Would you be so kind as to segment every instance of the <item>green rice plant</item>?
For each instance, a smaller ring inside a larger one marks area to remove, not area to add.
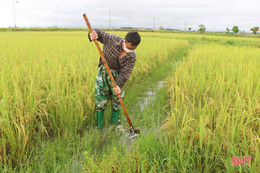
[[[195,46],[184,61],[180,65],[172,75],[171,86],[168,91],[171,96],[171,115],[166,121],[162,128],[165,130],[166,135],[175,147],[174,150],[178,152],[181,158],[180,163],[185,161],[192,163],[194,170],[206,172],[216,172],[221,171],[230,172],[242,170],[242,172],[257,172],[260,166],[259,163],[260,134],[259,123],[259,104],[260,96],[259,92],[260,64],[260,49],[251,47],[226,46],[215,44]],[[236,157],[250,156],[253,158],[250,166],[232,166],[232,157]],[[184,163],[183,168],[187,168],[189,164]]]

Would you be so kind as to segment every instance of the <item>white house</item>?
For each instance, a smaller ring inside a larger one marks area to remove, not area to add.
[[[250,34],[253,34],[253,28],[250,29]],[[260,34],[260,30],[259,29],[256,33],[256,34]]]

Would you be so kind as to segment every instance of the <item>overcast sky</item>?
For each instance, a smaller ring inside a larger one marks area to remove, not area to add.
[[[131,0],[127,1],[121,0],[15,0],[15,4],[12,0],[0,0],[0,27],[13,27],[16,22],[16,27],[52,27],[56,25],[59,27],[86,27],[82,14],[86,12],[93,28],[109,28],[109,12],[111,9],[111,23],[114,28],[130,26],[131,27],[137,27],[152,28],[154,23],[156,27],[162,26],[166,28],[178,29],[185,30],[185,19],[186,21],[186,30],[190,27],[194,30],[199,29],[198,25],[203,24],[205,25],[207,31],[224,31],[227,27],[231,29],[233,26],[237,25],[240,30],[248,32],[253,26],[260,26],[260,0],[174,0]],[[15,12],[15,22],[14,21],[14,10]]]

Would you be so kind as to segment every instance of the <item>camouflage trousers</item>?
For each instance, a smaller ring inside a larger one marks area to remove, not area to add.
[[[95,94],[96,110],[101,111],[105,110],[107,103],[110,99],[112,102],[112,107],[114,111],[119,111],[121,105],[117,95],[114,94],[113,89],[113,85],[111,80],[104,65],[100,65],[100,66],[98,69],[97,75],[95,81]],[[117,78],[119,73],[115,70],[111,69],[110,70],[115,81],[116,81]]]

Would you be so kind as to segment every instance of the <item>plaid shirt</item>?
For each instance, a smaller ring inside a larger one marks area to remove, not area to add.
[[[135,52],[129,53],[125,56],[124,57],[120,57],[122,49],[122,44],[123,38],[120,37],[112,34],[101,31],[97,29],[94,29],[98,35],[98,41],[102,43],[103,45],[103,54],[106,59],[108,65],[110,69],[118,70],[119,74],[119,75],[116,81],[115,80],[116,84],[117,85],[121,88],[122,88],[130,76],[136,60],[136,56]],[[101,57],[99,61],[99,66],[103,63]],[[89,38],[90,40],[90,36],[89,34]]]

